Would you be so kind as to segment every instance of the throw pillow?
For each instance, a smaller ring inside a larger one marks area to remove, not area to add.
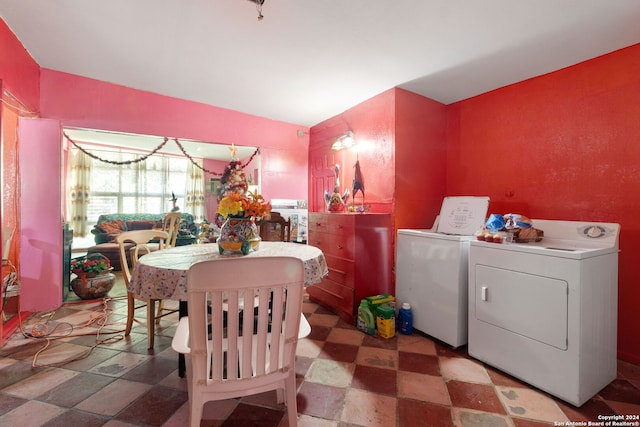
[[[115,220],[111,221],[106,221],[99,224],[100,228],[101,228],[107,233],[118,233],[124,231],[124,222],[121,220]]]

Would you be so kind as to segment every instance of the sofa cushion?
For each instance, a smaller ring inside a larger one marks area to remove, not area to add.
[[[158,221],[152,220],[127,220],[126,223],[126,229],[129,231],[142,230],[153,229],[156,225]]]
[[[105,221],[98,224],[98,227],[102,229],[104,233],[117,233],[121,232],[125,230],[125,226],[124,221],[120,220],[114,220],[110,221]]]

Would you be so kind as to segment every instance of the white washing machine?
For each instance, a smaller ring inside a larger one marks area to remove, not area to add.
[[[617,348],[618,246],[619,224],[569,221],[533,220],[533,226],[544,231],[544,237],[541,242],[517,244],[471,241],[469,252],[469,307],[468,352],[472,356],[574,405],[580,406],[616,378]]]
[[[480,229],[485,220],[489,201],[489,197],[446,197],[443,202],[440,214],[432,230],[398,229],[396,260],[396,298],[399,304],[406,302],[411,303],[413,318],[413,327],[454,347],[458,347],[467,343],[468,281],[468,258],[469,242],[475,237],[471,235]]]

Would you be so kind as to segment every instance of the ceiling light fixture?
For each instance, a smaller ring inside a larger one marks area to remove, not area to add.
[[[258,21],[261,21],[264,17],[262,14],[262,7],[264,3],[265,0],[248,0],[256,4],[256,8],[258,12]]]
[[[349,131],[343,135],[339,136],[333,144],[332,143],[331,149],[336,151],[350,148],[356,145],[356,142],[353,136],[353,131]]]

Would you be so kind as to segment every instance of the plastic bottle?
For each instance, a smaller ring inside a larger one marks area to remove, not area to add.
[[[410,303],[403,303],[399,311],[399,331],[403,334],[408,335],[412,333],[413,326],[413,318]]]
[[[362,300],[358,309],[357,328],[370,335],[375,334],[376,329],[374,317],[369,308],[369,306],[366,300]]]

